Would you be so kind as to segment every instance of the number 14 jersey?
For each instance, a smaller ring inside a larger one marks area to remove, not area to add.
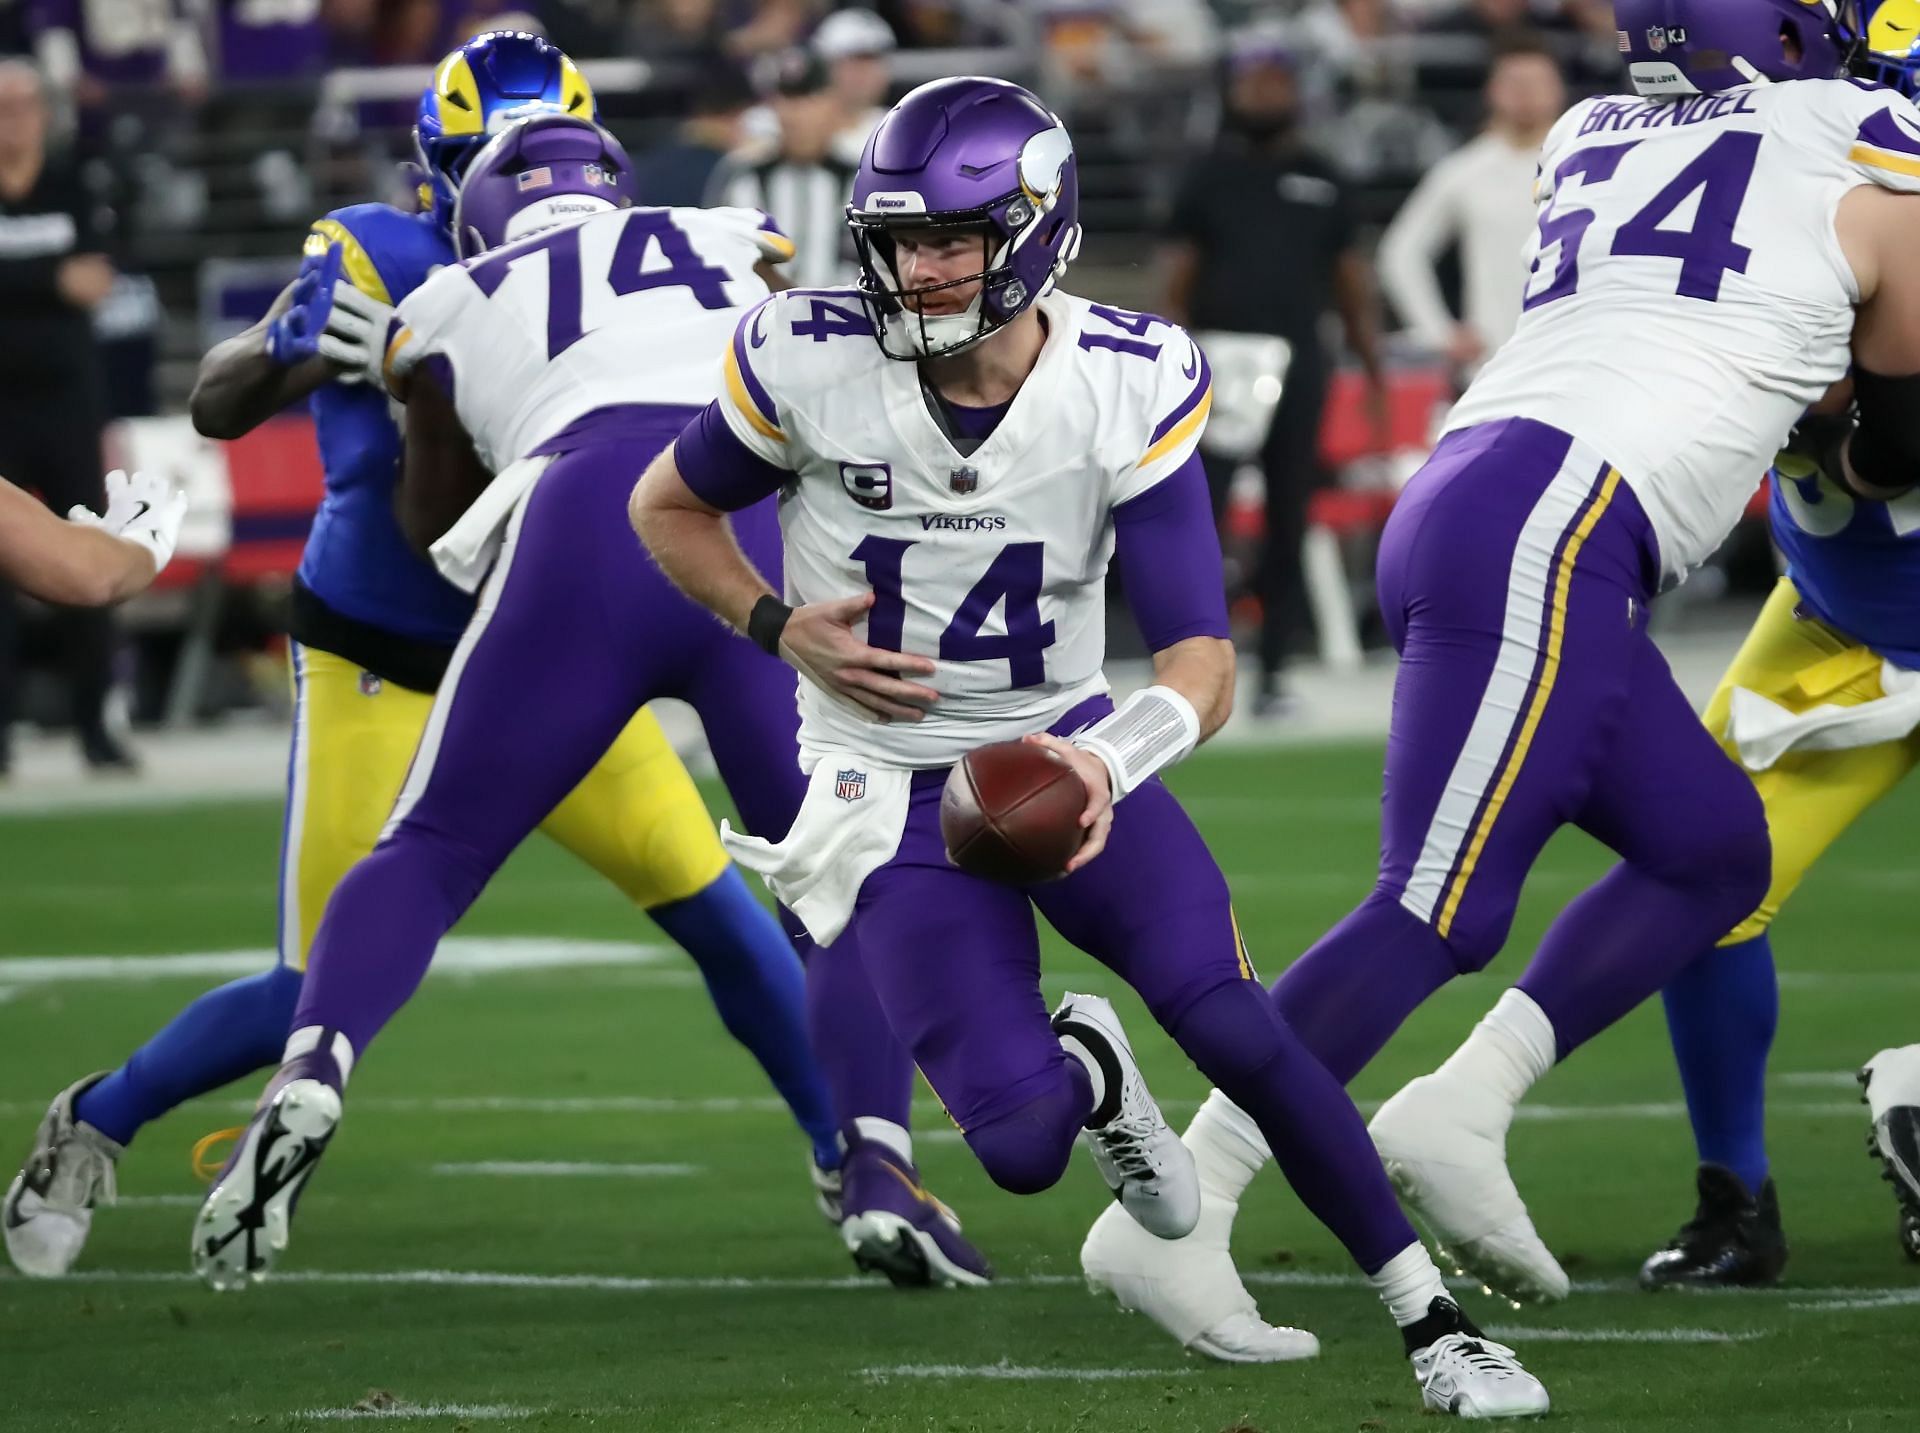
[[[1847,370],[1856,284],[1834,233],[1834,216],[1843,194],[1863,183],[1920,193],[1920,114],[1896,92],[1860,81],[1825,80],[1749,86],[1719,94],[1672,98],[1604,97],[1581,102],[1559,120],[1543,145],[1522,321],[1449,415],[1447,431],[1508,417],[1533,418],[1570,434],[1607,456],[1639,499],[1658,537],[1665,579],[1678,579],[1712,553],[1735,524],[1793,423]]]
[[[1054,293],[1038,303],[1049,332],[1034,368],[985,442],[963,454],[932,415],[916,365],[882,354],[856,291],[797,289],[778,294],[747,314],[727,351],[720,409],[732,434],[764,462],[795,475],[780,500],[787,600],[798,605],[874,593],[864,630],[870,645],[935,658],[938,701],[921,722],[879,724],[810,683],[800,683],[803,752],[853,751],[913,769],[949,766],[974,747],[1044,729],[1079,702],[1105,691],[1105,575],[1116,544],[1112,509],[1146,494],[1181,469],[1194,452],[1212,400],[1209,367],[1186,332],[1165,320]]]

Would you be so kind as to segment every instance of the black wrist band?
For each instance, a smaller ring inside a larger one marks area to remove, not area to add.
[[[751,611],[747,625],[747,637],[768,654],[777,656],[782,635],[794,609],[772,594],[767,594],[758,599]]]

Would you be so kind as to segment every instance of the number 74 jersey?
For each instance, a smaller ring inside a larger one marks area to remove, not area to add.
[[[1037,364],[985,442],[956,444],[934,418],[916,364],[885,358],[854,290],[786,290],[748,313],[727,352],[721,410],[733,435],[763,461],[794,475],[780,497],[787,596],[796,605],[874,593],[864,632],[872,646],[933,657],[939,700],[920,723],[879,724],[810,683],[800,683],[803,751],[853,751],[908,768],[946,767],[977,746],[1042,730],[1080,702],[1105,691],[1105,575],[1115,546],[1112,508],[1142,495],[1180,469],[1195,451],[1211,402],[1211,378],[1205,359],[1184,331],[1165,320],[1052,293],[1037,306],[1049,330]]]
[[[1589,98],[1564,114],[1544,143],[1536,192],[1539,225],[1527,248],[1523,320],[1448,417],[1448,431],[1503,418],[1528,417],[1570,433],[1607,457],[1642,504],[1659,542],[1665,579],[1679,578],[1713,552],[1731,530],[1793,424],[1848,368],[1856,284],[1833,231],[1836,208],[1849,189],[1866,184],[1920,193],[1920,114],[1896,92],[1855,80],[1818,80],[1745,87],[1716,95]]]

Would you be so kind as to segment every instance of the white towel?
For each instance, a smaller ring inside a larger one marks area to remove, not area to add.
[[[808,790],[788,836],[778,844],[736,832],[723,820],[720,829],[722,844],[739,864],[760,874],[775,897],[793,911],[819,945],[830,946],[850,921],[859,892],[869,874],[892,858],[899,848],[909,810],[911,772],[843,752],[822,752],[811,770]]]
[[[517,506],[552,461],[551,455],[521,459],[498,473],[455,524],[429,547],[437,568],[447,580],[468,593],[477,592],[497,558],[507,522]]]
[[[1726,734],[1749,771],[1764,771],[1789,752],[1849,750],[1904,738],[1920,726],[1920,674],[1883,661],[1880,679],[1885,696],[1849,707],[1824,702],[1798,714],[1749,689],[1733,689]]]

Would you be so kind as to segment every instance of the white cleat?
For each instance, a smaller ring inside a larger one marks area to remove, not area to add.
[[[193,1268],[217,1291],[234,1291],[263,1280],[287,1245],[293,1209],[342,1117],[341,1093],[318,1078],[295,1078],[284,1085],[254,1114],[219,1180],[208,1195],[195,1220],[192,1244]]]
[[[57,1278],[67,1274],[86,1245],[95,1202],[115,1203],[115,1168],[124,1148],[88,1124],[74,1120],[73,1104],[76,1097],[104,1076],[96,1072],[57,1094],[36,1132],[33,1150],[0,1202],[0,1228],[10,1260],[21,1273],[30,1277]]]
[[[1550,1410],[1548,1390],[1519,1361],[1513,1350],[1474,1332],[1469,1328],[1444,1334],[1427,1346],[1408,1355],[1426,1408],[1467,1419],[1538,1417]]]
[[[1165,1120],[1146,1085],[1112,1004],[1104,998],[1068,993],[1052,1017],[1053,1031],[1064,1043],[1072,1041],[1101,1067],[1110,1116],[1098,1127],[1084,1130],[1083,1138],[1109,1188],[1126,1211],[1147,1231],[1163,1239],[1179,1239],[1192,1231],[1200,1215],[1200,1184],[1191,1154]]]
[[[1249,1364],[1297,1361],[1317,1357],[1320,1343],[1310,1331],[1266,1324],[1240,1279],[1228,1249],[1233,1211],[1221,1201],[1203,1199],[1200,1218],[1193,1232],[1181,1240],[1156,1239],[1118,1207],[1107,1208],[1091,1227],[1080,1252],[1082,1269],[1092,1290],[1110,1292],[1124,1309],[1145,1314],[1186,1349],[1223,1362]]]
[[[1442,1256],[1495,1292],[1517,1303],[1552,1303],[1568,1297],[1570,1279],[1539,1238],[1506,1165],[1505,1139],[1513,1111],[1498,1098],[1463,1080],[1428,1074],[1412,1081],[1377,1111],[1368,1128],[1387,1172],[1398,1192],[1433,1232]]]

